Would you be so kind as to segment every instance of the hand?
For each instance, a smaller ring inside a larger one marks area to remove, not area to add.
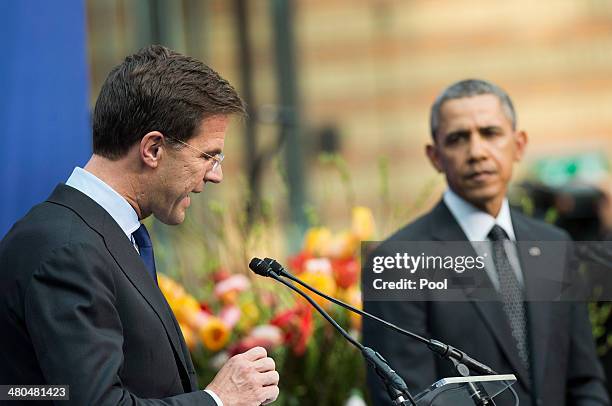
[[[225,406],[256,406],[269,404],[278,398],[279,391],[278,385],[279,375],[275,368],[274,360],[268,357],[265,349],[261,347],[255,347],[245,352],[234,356],[227,361],[206,389],[213,391],[222,401]]]

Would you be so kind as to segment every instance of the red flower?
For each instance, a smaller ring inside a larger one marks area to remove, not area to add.
[[[211,314],[213,313],[212,309],[208,303],[204,302],[200,302],[199,305],[201,310],[205,312],[206,313]]]
[[[232,275],[226,268],[220,267],[215,271],[212,275],[213,280],[216,284],[228,278]]]
[[[346,259],[332,260],[332,265],[333,275],[337,286],[343,289],[347,289],[354,285],[358,282],[360,270],[359,263],[356,259],[352,258]]]
[[[276,315],[270,322],[270,324],[277,326],[283,331],[283,338],[284,342],[291,345],[295,355],[303,355],[312,336],[314,328],[312,312],[311,308],[303,304],[298,304],[293,308],[282,312]]]
[[[302,251],[297,254],[293,256],[289,257],[288,262],[291,269],[297,274],[299,274],[304,271],[304,265],[306,261],[312,258],[311,254],[305,251]]]

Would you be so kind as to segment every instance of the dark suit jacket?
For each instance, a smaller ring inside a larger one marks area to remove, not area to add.
[[[198,390],[192,361],[177,323],[164,297],[146,270],[144,264],[128,238],[111,216],[93,200],[70,186],[59,185],[47,201],[35,207],[12,228],[0,244],[0,384],[55,384],[70,385],[70,401],[61,404],[82,406],[97,405],[216,405],[208,393]]]
[[[466,290],[466,300],[461,302],[440,302],[433,296],[418,302],[365,301],[365,310],[393,323],[427,337],[434,338],[456,347],[500,373],[514,373],[520,381],[513,385],[519,396],[521,405],[555,406],[570,405],[608,405],[609,401],[604,386],[604,376],[596,355],[586,306],[582,303],[562,301],[554,302],[528,302],[527,309],[532,375],[531,381],[519,358],[500,302],[474,301]],[[380,352],[405,379],[414,395],[441,378],[458,375],[451,363],[433,355],[427,347],[364,319],[363,335],[365,344]],[[392,235],[387,241],[467,241],[466,236],[444,203],[440,202],[432,211]],[[568,235],[559,229],[511,211],[511,215],[517,241],[569,241]],[[540,289],[546,278],[540,278],[545,270],[546,257],[540,258],[538,267],[527,251],[528,246],[519,244],[518,249],[526,290]],[[368,382],[374,405],[391,404],[376,374],[368,370]],[[501,406],[514,404],[511,395],[508,391],[496,403]],[[569,268],[571,250],[567,249],[568,258],[560,262]]]

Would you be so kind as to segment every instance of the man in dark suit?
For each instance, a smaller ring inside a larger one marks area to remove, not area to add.
[[[559,229],[524,216],[509,208],[506,194],[514,163],[522,158],[527,142],[527,133],[517,130],[514,108],[508,95],[495,84],[479,80],[465,80],[452,85],[442,92],[432,107],[431,116],[432,143],[426,147],[426,153],[436,170],[445,174],[448,186],[442,200],[427,214],[396,232],[382,245],[404,241],[470,241],[477,252],[486,240],[491,248],[491,255],[486,265],[485,279],[499,300],[476,300],[479,290],[466,285],[461,300],[445,301],[442,292],[424,292],[419,301],[370,301],[365,297],[365,310],[423,336],[437,339],[456,347],[500,373],[514,373],[519,380],[514,386],[522,405],[608,405],[609,401],[603,384],[604,376],[596,355],[585,303],[566,301],[537,301],[538,294],[550,288],[551,279],[547,275],[553,262],[561,265],[554,270],[565,275],[571,271],[572,253],[568,235]],[[410,340],[364,319],[363,335],[365,343],[381,353],[403,377],[414,395],[440,378],[459,375],[451,363],[436,356],[424,345]],[[375,406],[390,404],[389,398],[376,375],[369,369],[368,382]],[[552,254],[537,244],[543,241],[555,241],[566,249]],[[511,393],[505,392],[497,401],[498,405],[513,404]],[[559,252],[563,253],[561,258],[553,257]],[[512,245],[503,241],[519,241]],[[534,244],[520,244],[527,240]]]
[[[100,92],[93,116],[93,155],[84,168],[76,168],[65,185],[61,183],[46,201],[36,206],[12,228],[0,244],[0,384],[11,385],[69,385],[70,405],[257,405],[269,403],[278,396],[278,374],[265,349],[258,347],[230,359],[204,391],[198,389],[194,368],[176,319],[158,287],[151,240],[141,221],[152,214],[165,224],[180,224],[184,219],[191,193],[201,193],[207,182],[221,183],[224,139],[230,115],[244,113],[243,103],[231,85],[203,63],[160,46],[150,46],[131,56],[111,71]]]

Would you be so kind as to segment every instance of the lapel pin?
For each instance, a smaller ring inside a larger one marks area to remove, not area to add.
[[[539,247],[535,246],[531,247],[530,247],[528,251],[531,256],[540,256],[541,254],[541,250]]]

